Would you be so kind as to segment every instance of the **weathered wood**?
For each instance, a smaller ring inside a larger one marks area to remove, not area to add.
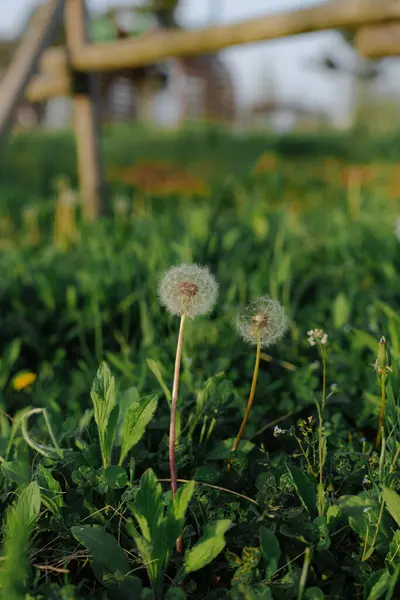
[[[39,63],[39,69],[40,73],[44,74],[48,74],[57,75],[66,73],[69,71],[68,64],[68,58],[66,48],[62,46],[58,46],[56,47],[52,47],[43,52],[40,58]]]
[[[0,83],[0,137],[5,135],[11,126],[16,111],[23,97],[26,86],[37,65],[41,53],[51,42],[55,34],[63,8],[64,0],[50,0],[39,8],[33,17],[23,39],[18,47],[5,76]]]
[[[400,19],[400,0],[336,0],[315,7],[288,12],[274,14],[224,26],[216,26],[205,29],[170,31],[149,36],[142,40],[128,39],[106,44],[94,44],[77,47],[71,52],[71,63],[77,71],[101,71],[135,67],[154,63],[169,57],[195,55],[214,52],[233,45],[250,43],[329,29],[351,29],[374,23],[381,23],[389,20]]]
[[[94,85],[93,77],[88,72],[80,75],[72,72],[74,123],[75,134],[77,147],[78,169],[83,206],[83,215],[88,220],[93,220],[100,214],[102,207],[103,182],[101,172],[100,143],[99,121],[96,112],[96,106],[93,89]],[[77,52],[87,44],[86,33],[87,17],[84,0],[66,0],[65,11],[65,20],[67,44],[68,51],[71,55]]]
[[[69,75],[41,75],[33,78],[26,89],[25,94],[25,99],[32,103],[41,103],[53,98],[68,96],[71,92],[71,79]]]
[[[382,25],[378,25],[363,27],[356,34],[354,43],[360,53],[367,58],[381,58],[391,56],[400,56],[400,21],[394,21],[394,22]]]

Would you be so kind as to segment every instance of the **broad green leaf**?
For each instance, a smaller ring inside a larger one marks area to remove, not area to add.
[[[117,540],[102,527],[97,525],[72,526],[71,531],[75,538],[85,546],[92,556],[93,560],[97,563],[105,567],[107,571],[112,573],[119,572],[123,574],[129,572],[129,565],[128,560],[124,551],[118,543]]]
[[[229,459],[232,455],[232,448],[236,438],[230,438],[222,441],[218,443],[214,449],[208,454],[208,458],[213,459]],[[249,440],[242,440],[240,444],[238,449],[237,454],[246,454],[250,453],[255,446],[255,444]]]
[[[167,515],[165,525],[166,539],[168,550],[172,549],[176,540],[182,532],[186,512],[193,494],[195,483],[192,481],[179,488],[173,499],[172,497],[168,506]]]
[[[187,597],[185,593],[181,588],[175,587],[174,588],[170,588],[164,596],[165,600],[186,600]]]
[[[383,489],[382,496],[385,502],[387,508],[389,512],[400,528],[400,496],[393,490],[389,488],[385,487]]]
[[[119,489],[127,486],[128,482],[128,476],[125,470],[120,466],[112,465],[104,470],[103,474],[104,480],[108,487],[112,489]]]
[[[316,587],[312,587],[307,589],[306,590],[303,597],[304,600],[324,600],[325,597],[323,591]]]
[[[389,551],[386,557],[387,567],[395,567],[396,565],[400,565],[400,528],[394,534],[391,542],[389,547]]]
[[[384,569],[383,570],[377,571],[367,580],[364,586],[364,596],[365,600],[378,600],[383,597],[388,588],[390,580],[390,575],[388,570]]]
[[[366,556],[369,552],[374,550],[371,545],[374,538],[380,511],[380,505],[378,497],[372,498],[365,491],[355,496],[345,496],[340,498],[338,503],[342,511],[348,518],[349,525],[360,537],[364,542],[367,537],[367,547]],[[392,538],[392,522],[388,514],[384,510],[375,544],[375,549],[381,554],[386,555],[389,549],[389,545]]]
[[[118,418],[119,414],[119,407],[120,406],[116,405],[111,412],[106,428],[104,435],[104,445],[103,445],[106,458],[107,458],[107,464],[111,463],[111,457],[112,451],[117,429]]]
[[[400,576],[400,564],[397,564],[392,575],[390,576],[390,580],[389,580],[385,597],[385,600],[392,600],[394,597],[395,590]]]
[[[4,534],[0,575],[0,581],[1,597],[8,600],[19,600],[26,597],[27,589],[30,580],[29,565],[26,554],[30,536],[37,519],[40,508],[40,492],[36,482],[31,482],[17,500],[8,509],[6,513],[6,527],[2,529]]]
[[[99,429],[103,433],[105,432],[110,415],[116,403],[115,380],[109,368],[104,361],[100,366],[92,385],[91,394],[91,398],[93,403],[95,419]]]
[[[193,477],[195,481],[209,483],[215,483],[219,478],[221,474],[220,470],[212,466],[204,466],[204,465],[197,468],[195,472]]]
[[[18,461],[6,461],[1,464],[1,470],[6,478],[20,486],[29,483],[31,479],[31,469],[27,462],[20,460]]]
[[[102,453],[104,466],[108,465],[110,461],[112,447],[115,435],[118,416],[118,409],[116,402],[115,380],[107,364],[103,362],[98,369],[97,374],[93,382],[91,392],[91,398],[93,403],[95,420],[98,428],[100,444]]]
[[[36,476],[36,481],[39,486],[41,495],[42,503],[54,514],[59,514],[61,508],[64,504],[62,491],[59,483],[53,476],[50,470],[46,469],[40,464]]]
[[[206,526],[202,537],[197,544],[185,553],[184,568],[186,574],[199,570],[208,564],[217,557],[220,552],[224,549],[226,543],[225,538],[225,534],[233,523],[229,520],[219,520]]]
[[[146,427],[152,418],[156,410],[158,399],[157,395],[150,395],[141,399],[130,406],[125,413],[122,428],[122,434],[121,453],[119,463],[121,465],[131,448],[139,442],[143,435]]]
[[[22,492],[17,503],[16,508],[24,525],[29,528],[35,523],[40,511],[41,497],[39,486],[36,482],[31,482]]]
[[[350,306],[346,296],[343,292],[340,292],[334,301],[333,306],[333,319],[334,325],[336,329],[341,329],[348,321],[350,313]]]
[[[274,533],[270,530],[263,526],[260,528],[260,547],[264,562],[266,566],[265,579],[270,580],[274,575],[277,569],[279,560],[281,553],[279,543]]]
[[[0,387],[1,389],[5,387],[10,375],[12,368],[17,360],[20,353],[21,345],[21,341],[17,338],[8,344],[4,350],[1,362],[0,377]]]
[[[305,473],[294,467],[288,465],[288,469],[291,476],[298,495],[303,505],[312,517],[316,515],[317,509],[317,497],[314,483],[310,479]]]
[[[162,492],[161,485],[158,481],[156,476],[152,469],[148,469],[143,474],[140,480],[140,487],[136,495],[133,505],[131,505],[132,511],[140,527],[143,537],[150,542],[155,542],[154,536],[156,536],[158,527],[163,517],[164,507],[162,500]]]

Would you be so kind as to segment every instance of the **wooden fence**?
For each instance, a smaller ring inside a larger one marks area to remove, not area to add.
[[[355,45],[365,57],[400,56],[400,0],[332,0],[317,6],[289,12],[271,14],[263,17],[223,26],[216,26],[203,29],[166,31],[142,40],[126,39],[104,44],[89,44],[86,34],[87,18],[84,0],[48,0],[28,30],[6,76],[0,85],[0,135],[8,129],[19,100],[24,96],[31,102],[40,102],[52,97],[69,95],[73,98],[80,181],[85,217],[92,220],[101,212],[103,179],[101,174],[99,148],[99,130],[96,106],[95,73],[137,67],[155,63],[170,57],[197,55],[213,52],[235,45],[251,43],[330,29],[344,29],[356,31]],[[53,48],[49,47],[63,9],[67,43],[65,48]],[[40,71],[38,75],[32,76],[38,65]]]

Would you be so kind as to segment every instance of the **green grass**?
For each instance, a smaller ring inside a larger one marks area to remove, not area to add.
[[[32,166],[37,158],[30,150],[23,161],[15,139],[7,161],[20,159],[18,174],[27,160],[26,178],[7,175],[0,195],[6,205],[7,188],[19,194],[24,187],[38,200],[41,242],[26,241],[26,227],[15,217],[15,233],[0,252],[0,513],[2,516],[0,597],[38,599],[365,599],[398,598],[400,532],[399,430],[400,287],[399,240],[395,236],[398,200],[390,196],[384,175],[362,185],[359,212],[338,172],[326,179],[320,140],[317,153],[295,158],[298,138],[286,139],[285,155],[272,170],[257,175],[252,170],[260,153],[277,151],[277,142],[240,136],[233,143],[226,133],[196,132],[193,154],[187,159],[188,132],[155,145],[150,134],[140,153],[138,141],[121,132],[120,144],[108,141],[114,164],[130,164],[133,157],[173,158],[195,170],[201,162],[218,160],[209,198],[134,196],[134,215],[110,215],[89,227],[80,224],[81,240],[66,251],[54,248],[51,242],[52,209],[42,204],[49,201],[50,179],[74,163],[67,149],[68,135],[59,136],[58,166],[50,174],[36,173]],[[178,404],[177,462],[180,494],[172,501],[169,490],[168,419],[179,321],[159,306],[157,281],[169,266],[191,261],[209,266],[221,287],[218,302],[210,316],[187,321]],[[238,451],[232,461],[231,448],[247,406],[255,352],[234,331],[236,315],[248,303],[267,293],[284,306],[290,320],[289,332],[274,346],[263,351],[254,405]],[[384,446],[377,453],[374,446],[378,426],[381,388],[374,366],[380,338],[386,336],[391,371],[387,378]],[[323,385],[322,356],[318,345],[310,346],[307,331],[319,327],[329,334],[326,354],[327,399],[322,421],[322,486],[320,484],[320,427],[318,414]],[[16,389],[15,375],[32,371],[38,378],[25,389]],[[174,551],[176,537],[182,534],[183,556]],[[38,509],[37,486],[40,488],[40,510]]]

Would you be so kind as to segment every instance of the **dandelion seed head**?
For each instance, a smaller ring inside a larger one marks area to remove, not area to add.
[[[267,347],[274,344],[286,332],[288,325],[288,321],[283,308],[279,302],[270,298],[269,296],[263,296],[256,301],[248,305],[246,309],[237,318],[237,331],[246,342],[256,345],[260,342],[261,347]]]
[[[183,265],[169,268],[160,280],[158,291],[161,304],[172,314],[181,316],[182,315],[193,317],[205,314],[211,311],[215,304],[218,294],[218,285],[214,277],[210,272],[208,267],[203,267],[196,264],[181,264]]]

